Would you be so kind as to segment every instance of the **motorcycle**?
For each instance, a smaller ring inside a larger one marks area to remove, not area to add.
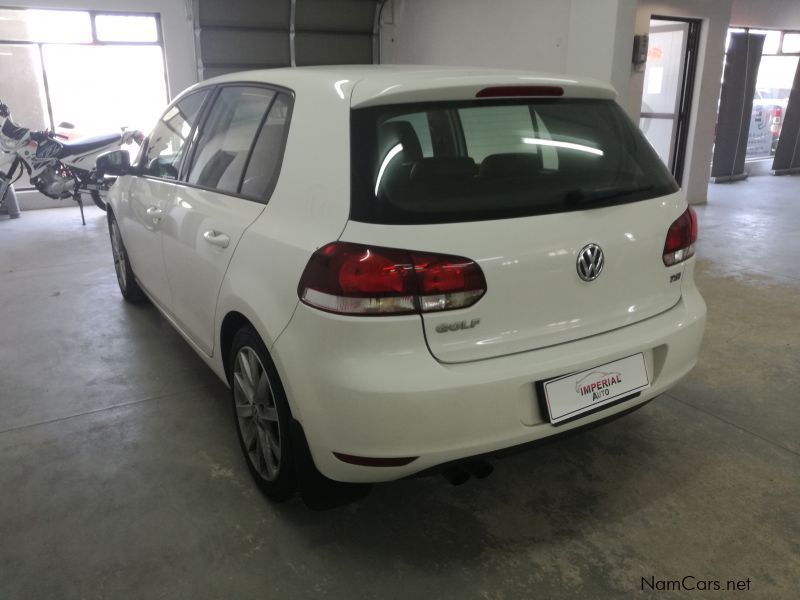
[[[141,144],[145,136],[138,130],[124,130],[120,133],[110,134],[80,139],[66,142],[66,136],[50,131],[31,131],[14,123],[7,106],[0,100],[0,204],[4,203],[12,185],[27,171],[31,182],[39,192],[51,198],[60,199],[72,198],[80,206],[82,222],[85,226],[82,193],[88,193],[95,204],[104,211],[106,210],[105,196],[116,179],[107,177],[96,169],[96,160],[104,154],[117,149],[122,145],[134,142]],[[68,122],[58,126],[66,129],[73,128]]]

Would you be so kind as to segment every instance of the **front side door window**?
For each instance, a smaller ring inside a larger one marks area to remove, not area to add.
[[[170,108],[159,121],[148,138],[146,146],[143,150],[141,162],[145,174],[155,177],[167,179],[178,179],[181,160],[189,147],[188,142],[208,91],[204,90],[187,97]]]

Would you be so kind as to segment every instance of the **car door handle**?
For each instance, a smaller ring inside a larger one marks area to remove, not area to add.
[[[156,206],[152,206],[146,209],[146,214],[150,217],[156,222],[160,220],[163,214],[162,209]]]
[[[203,233],[203,238],[210,244],[218,246],[222,248],[227,248],[230,242],[230,237],[227,235],[221,232],[213,230],[209,230]]]

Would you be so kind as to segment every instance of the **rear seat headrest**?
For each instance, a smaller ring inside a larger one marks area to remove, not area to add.
[[[476,172],[476,166],[474,160],[469,157],[436,157],[434,158],[424,158],[414,163],[410,175],[412,181],[435,181],[445,179],[464,179],[474,176]]]
[[[543,165],[542,157],[541,153],[500,153],[487,156],[483,160],[480,166],[480,176],[488,178],[511,177],[516,177],[534,174],[542,169]]]
[[[415,161],[422,158],[422,151],[420,143],[416,133],[410,122],[406,121],[390,121],[380,125],[378,129],[378,142],[379,156],[384,157],[392,148],[398,144],[402,144],[403,148],[402,155],[402,161],[407,162]]]

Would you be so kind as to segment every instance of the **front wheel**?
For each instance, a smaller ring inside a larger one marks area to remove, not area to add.
[[[133,303],[141,302],[147,298],[136,280],[130,264],[125,246],[123,242],[117,221],[112,213],[109,215],[108,224],[115,269],[121,294],[126,301]]]

